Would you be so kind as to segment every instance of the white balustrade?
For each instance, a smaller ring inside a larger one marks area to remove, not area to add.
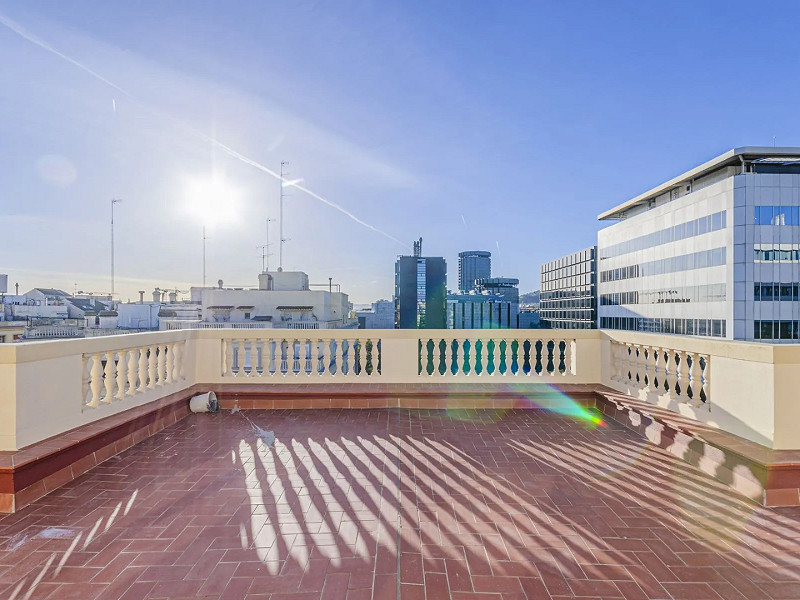
[[[82,403],[83,408],[96,408],[100,405],[123,401],[141,394],[154,393],[157,387],[163,387],[183,381],[185,341],[179,341],[88,353],[82,354],[84,391]]]
[[[259,337],[235,338],[227,337],[222,339],[223,357],[221,372],[223,379],[235,378],[243,380],[258,379],[302,380],[306,378],[353,378],[378,377],[380,372],[377,366],[380,360],[380,339],[374,336],[339,335],[325,338],[307,337],[296,337],[282,329],[279,337]]]
[[[489,335],[482,335],[459,330],[461,332],[443,336],[418,338],[418,370],[420,377],[438,379],[485,378],[566,378],[576,375],[575,339],[520,337],[494,331]]]
[[[673,401],[691,403],[697,406],[710,407],[708,385],[710,356],[702,353],[666,347],[659,347],[612,340],[610,356],[613,362],[611,370],[611,379],[614,384],[621,384],[625,392],[652,401],[663,398]],[[674,335],[675,342],[680,342],[682,338]]]

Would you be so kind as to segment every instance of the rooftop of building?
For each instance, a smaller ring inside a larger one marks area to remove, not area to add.
[[[741,165],[749,162],[760,161],[779,164],[787,162],[800,164],[800,147],[780,147],[746,146],[732,149],[641,194],[617,206],[598,215],[598,220],[615,219],[623,219],[631,209],[645,204],[649,201],[662,194],[680,186],[684,183],[701,177],[724,167]],[[787,158],[787,161],[780,161],[781,158]]]
[[[730,494],[724,485],[616,424],[593,430],[564,416],[540,411],[481,411],[468,415],[452,411],[374,410],[276,411],[188,416],[17,513],[0,518],[0,593],[5,598],[267,598],[410,598],[771,598],[796,598],[800,577],[796,567],[800,509],[769,510]],[[249,422],[274,432],[277,442],[266,447]]]
[[[519,285],[519,278],[495,277],[485,278],[476,279],[475,284],[478,286],[515,286]]]
[[[478,257],[491,257],[491,252],[487,251],[475,250],[465,251],[459,252],[459,257],[477,256]]]

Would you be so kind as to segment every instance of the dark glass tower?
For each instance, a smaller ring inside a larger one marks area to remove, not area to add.
[[[395,265],[395,327],[403,329],[446,329],[446,260],[441,257],[421,257],[421,239],[414,243],[414,256],[399,256]]]
[[[459,253],[459,292],[464,293],[474,289],[476,279],[487,279],[491,277],[491,253],[487,251],[465,251]]]

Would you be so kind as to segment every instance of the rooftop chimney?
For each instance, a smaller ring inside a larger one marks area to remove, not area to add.
[[[140,291],[138,292],[140,296],[139,301],[140,304],[143,304],[144,300],[143,301],[145,291]]]
[[[170,303],[176,303],[177,301],[177,294],[175,291],[171,291],[170,293],[169,291],[169,299]]]
[[[159,288],[155,288],[152,295],[153,301],[155,303],[160,303],[161,293],[160,289]]]

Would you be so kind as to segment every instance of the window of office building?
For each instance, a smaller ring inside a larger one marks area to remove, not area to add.
[[[756,225],[791,225],[793,226],[800,225],[800,207],[796,206],[754,206],[754,221]]]

